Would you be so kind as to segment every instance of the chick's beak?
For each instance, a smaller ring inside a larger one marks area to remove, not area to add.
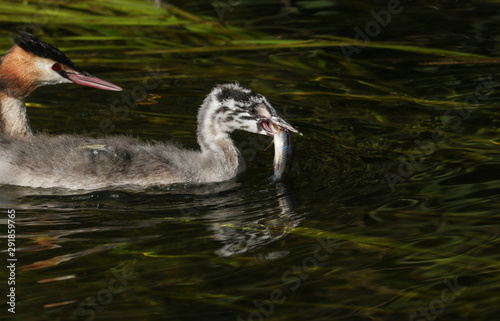
[[[274,124],[282,129],[286,129],[290,131],[301,135],[302,136],[303,134],[294,128],[284,120],[279,117],[272,117],[268,120],[272,124]]]
[[[87,76],[82,74],[76,73],[72,73],[68,72],[67,75],[68,78],[75,83],[81,85],[95,88],[103,90],[114,91],[121,91],[124,90],[120,87],[111,83],[96,77],[89,75]]]
[[[274,128],[281,128],[279,129],[284,130],[286,129],[292,132],[294,132],[298,134],[303,135],[303,134],[298,131],[285,121],[279,117],[273,116],[269,118],[265,117],[261,117],[260,120],[260,125],[268,136],[274,136],[276,129]]]

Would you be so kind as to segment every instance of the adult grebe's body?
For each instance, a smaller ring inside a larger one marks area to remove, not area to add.
[[[245,163],[239,151],[230,137],[232,131],[239,129],[258,134],[273,135],[272,124],[297,132],[294,128],[280,118],[264,96],[255,93],[236,84],[226,84],[215,87],[203,102],[198,114],[198,140],[201,150],[186,150],[174,145],[161,143],[149,144],[127,137],[116,137],[93,139],[74,136],[59,136],[37,135],[23,139],[12,137],[0,137],[0,183],[36,187],[61,187],[73,189],[92,189],[115,186],[131,185],[148,186],[185,182],[190,183],[218,182],[233,178],[245,169]]]
[[[23,37],[15,37],[13,41],[17,44],[0,60],[0,135],[23,137],[33,135],[27,115],[24,100],[30,93],[40,86],[64,83],[73,83],[105,90],[120,91],[121,88],[113,84],[90,75],[76,66],[59,50],[27,33],[22,33]]]

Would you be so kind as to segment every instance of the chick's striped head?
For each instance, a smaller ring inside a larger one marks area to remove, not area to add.
[[[275,134],[271,124],[275,124],[282,128],[285,128],[297,133],[297,130],[280,118],[278,114],[265,97],[237,84],[224,84],[215,87],[205,102],[208,106],[207,114],[210,115],[210,120],[220,131],[229,133],[235,130],[243,130],[254,133],[272,136]],[[207,121],[207,119],[199,119],[199,121]]]

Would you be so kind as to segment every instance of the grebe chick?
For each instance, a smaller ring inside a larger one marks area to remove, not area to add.
[[[161,143],[144,143],[136,139],[120,136],[97,139],[68,135],[62,136],[36,135],[24,139],[13,137],[0,137],[0,184],[8,184],[43,188],[58,187],[73,189],[94,189],[117,186],[150,186],[177,183],[203,183],[224,181],[233,178],[245,169],[245,163],[239,151],[230,137],[230,133],[236,130],[243,130],[254,133],[272,136],[274,131],[270,128],[273,124],[297,133],[300,133],[281,118],[265,97],[237,84],[223,84],[215,87],[204,101],[199,110],[197,136],[200,150],[187,150],[171,144]]]
[[[40,40],[28,33],[22,32],[20,37],[14,37],[15,46],[9,50],[0,61],[0,135],[7,135],[21,137],[29,136],[33,133],[27,116],[24,98],[40,86],[67,83],[75,83],[104,90],[121,91],[121,88],[113,84],[93,76],[79,68],[58,49]]]

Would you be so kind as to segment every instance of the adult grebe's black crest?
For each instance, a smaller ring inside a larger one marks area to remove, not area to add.
[[[14,43],[25,51],[33,54],[39,57],[43,58],[47,58],[59,63],[63,64],[69,67],[74,70],[86,75],[89,74],[78,67],[61,51],[57,48],[45,42],[40,40],[34,36],[26,32],[20,32],[21,37],[18,36],[14,37]]]

